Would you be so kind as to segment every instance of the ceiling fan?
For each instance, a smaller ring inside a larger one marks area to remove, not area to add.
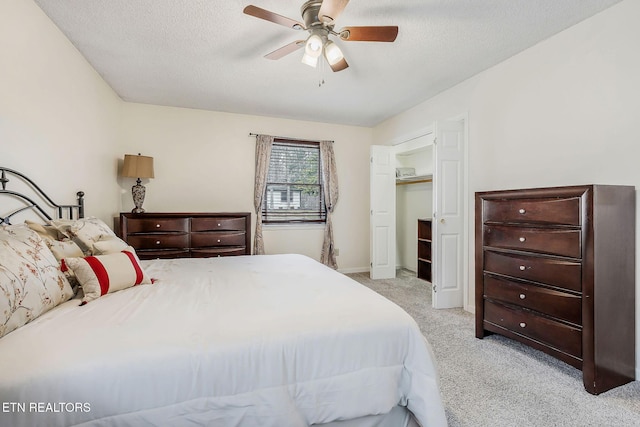
[[[394,42],[398,33],[398,26],[348,26],[334,32],[334,22],[345,8],[349,0],[308,0],[301,6],[301,12],[304,23],[280,15],[253,5],[246,6],[243,11],[246,14],[297,30],[305,30],[309,32],[309,36],[304,40],[297,40],[282,47],[266,55],[265,58],[277,60],[303,47],[304,51],[302,62],[315,68],[322,53],[334,72],[346,69],[348,65],[341,50],[336,43],[329,39],[329,36],[337,36],[340,40],[349,41]]]

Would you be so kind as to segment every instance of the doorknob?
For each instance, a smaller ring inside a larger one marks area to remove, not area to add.
[[[445,223],[445,219],[443,218],[441,218],[440,221],[441,224],[444,224]]]

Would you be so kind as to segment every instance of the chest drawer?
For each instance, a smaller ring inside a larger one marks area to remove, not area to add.
[[[509,249],[525,250],[530,251],[577,258],[581,258],[581,231],[578,229],[557,229],[490,225],[489,225],[484,225],[484,242],[486,246]]]
[[[576,291],[581,291],[581,263],[566,260],[547,257],[539,257],[508,253],[499,253],[488,250],[484,252],[484,266],[485,272],[495,273],[547,284]]]
[[[246,233],[242,232],[192,232],[191,237],[191,247],[194,248],[208,247],[223,246],[245,246]]]
[[[498,325],[513,332],[527,337],[566,353],[579,358],[582,358],[582,332],[581,328],[575,327],[541,316],[529,311],[493,303],[489,301],[485,301],[484,314],[485,312],[485,321]]]
[[[553,224],[579,226],[581,221],[580,198],[576,197],[570,198],[528,199],[506,199],[484,200],[485,222],[524,223]]]
[[[136,249],[162,249],[185,248],[189,247],[189,234],[173,233],[169,233],[165,234],[159,233],[154,234],[128,235],[127,242]]]
[[[129,234],[140,233],[174,232],[189,232],[189,218],[131,218],[127,220],[127,231]]]
[[[191,249],[191,257],[195,258],[210,257],[230,256],[247,255],[247,253],[244,247],[233,247],[229,246],[227,247],[209,248]]]
[[[191,231],[196,232],[208,231],[245,230],[246,228],[246,220],[243,218],[219,217],[213,218],[192,218]]]
[[[521,306],[533,310],[568,321],[578,325],[582,325],[582,300],[580,296],[568,293],[553,290],[533,285],[519,283],[500,278],[493,277],[489,275],[485,275],[484,280],[484,294],[485,298],[502,301],[508,303]]]
[[[138,256],[141,260],[160,259],[170,259],[184,257],[189,257],[189,250],[185,249],[164,249],[160,250],[146,249],[140,249],[136,251]]]

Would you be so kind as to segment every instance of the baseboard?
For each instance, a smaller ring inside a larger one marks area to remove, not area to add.
[[[369,267],[356,267],[352,268],[339,268],[337,271],[344,274],[357,273],[367,273],[371,270],[370,269]]]

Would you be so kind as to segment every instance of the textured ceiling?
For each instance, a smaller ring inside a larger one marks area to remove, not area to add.
[[[351,42],[337,41],[351,67],[334,74],[327,66],[314,69],[301,63],[302,49],[276,61],[265,59],[264,55],[307,34],[243,14],[244,7],[249,3],[299,21],[302,1],[248,0],[35,0],[38,4],[118,94],[126,101],[352,125],[372,126],[407,109],[620,1],[614,0],[352,0],[336,21],[336,27],[367,25],[399,25],[399,35],[394,43]]]

